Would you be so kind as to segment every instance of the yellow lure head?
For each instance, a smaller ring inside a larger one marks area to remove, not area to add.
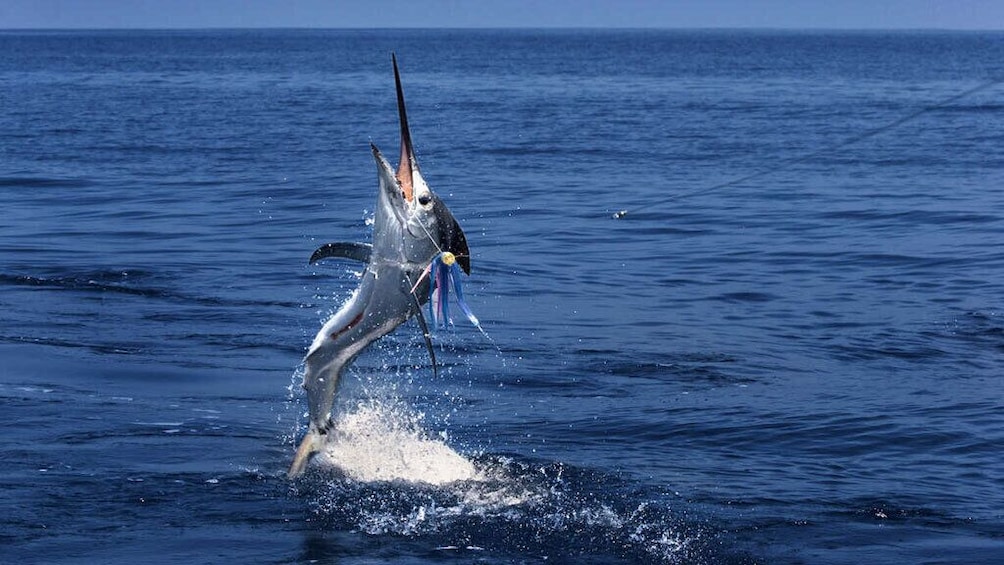
[[[443,252],[440,259],[441,259],[442,263],[448,266],[452,265],[456,262],[456,258],[454,254],[450,252]]]

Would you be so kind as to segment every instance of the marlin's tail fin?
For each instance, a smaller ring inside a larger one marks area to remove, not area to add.
[[[313,454],[321,450],[326,436],[311,426],[308,432],[301,442],[297,450],[292,464],[287,474],[288,479],[294,479],[301,475],[307,463]]]

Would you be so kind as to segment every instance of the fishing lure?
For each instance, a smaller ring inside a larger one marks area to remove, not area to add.
[[[446,251],[437,255],[423,272],[415,286],[415,289],[425,276],[431,276],[430,287],[429,308],[434,327],[438,329],[454,324],[449,314],[449,298],[451,286],[456,295],[456,302],[468,320],[476,327],[480,329],[480,323],[467,304],[464,298],[461,281],[461,271],[453,253]]]

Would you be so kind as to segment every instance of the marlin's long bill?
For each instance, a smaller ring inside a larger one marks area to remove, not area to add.
[[[397,63],[396,55],[392,53],[392,61],[394,73],[399,117],[401,142],[400,147],[400,158],[396,177],[400,184],[403,195],[406,200],[411,201],[413,197],[413,179],[412,170],[417,168],[417,162],[415,158],[407,118],[406,106]]]
[[[470,273],[470,255],[465,234],[448,208],[430,188],[422,176],[412,143],[396,56],[392,56],[401,132],[401,159],[395,172],[376,146],[372,146],[379,186],[374,217],[372,243],[334,243],[321,246],[311,257],[310,263],[326,259],[347,259],[366,263],[360,283],[349,299],[323,326],[314,339],[306,355],[303,385],[307,392],[309,412],[309,430],[300,443],[288,474],[291,479],[301,474],[312,454],[322,449],[328,432],[334,425],[331,413],[343,373],[356,357],[372,343],[421,312],[421,307],[429,300],[429,281],[420,277],[436,256],[446,251],[453,253],[464,272]],[[422,320],[421,326],[429,347],[427,326]]]

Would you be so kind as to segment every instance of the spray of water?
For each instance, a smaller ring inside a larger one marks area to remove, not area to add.
[[[363,401],[352,410],[339,417],[324,450],[318,457],[317,464],[337,469],[352,479],[360,482],[393,481],[441,485],[459,481],[477,480],[479,476],[472,462],[448,446],[446,433],[442,432],[438,438],[431,437],[422,427],[423,415],[412,411],[405,404],[377,399],[369,399]]]

